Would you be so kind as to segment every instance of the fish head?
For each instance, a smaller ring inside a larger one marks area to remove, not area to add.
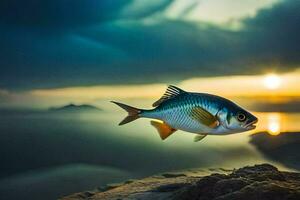
[[[252,114],[244,109],[238,106],[235,107],[230,109],[226,109],[226,110],[223,115],[223,126],[232,131],[233,132],[242,132],[252,130],[256,128],[256,125],[254,125],[258,122],[258,118],[256,117]]]

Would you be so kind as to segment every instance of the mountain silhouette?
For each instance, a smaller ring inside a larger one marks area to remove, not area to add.
[[[93,111],[94,112],[101,111],[101,109],[95,106],[86,104],[77,105],[70,103],[72,104],[64,105],[66,106],[57,107],[53,107],[49,108],[50,111],[65,112],[89,112]]]

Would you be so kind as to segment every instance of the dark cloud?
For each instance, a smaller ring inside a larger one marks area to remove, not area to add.
[[[288,0],[274,6],[270,9],[261,10],[256,17],[244,20],[246,31],[243,36],[245,41],[245,56],[254,55],[257,61],[258,61],[262,64],[267,63],[273,63],[281,66],[282,68],[299,66],[300,60],[299,54],[300,50],[299,44],[300,40],[299,36],[300,32],[300,15],[299,11],[300,7],[300,1]]]
[[[33,0],[29,1],[7,0],[0,1],[0,22],[9,26],[13,26],[37,28],[43,28],[51,32],[57,32],[61,29],[65,30],[69,28],[78,28],[89,25],[102,23],[106,21],[128,18],[138,18],[147,16],[163,10],[170,5],[173,0],[164,0],[147,3],[146,1],[140,0],[136,1],[132,0],[57,0],[47,0],[41,1]],[[136,4],[140,4],[137,7]]]
[[[246,19],[242,21],[244,28],[238,31],[225,30],[217,26],[177,20],[170,20],[157,16],[152,18],[155,23],[145,20],[145,16],[152,16],[161,12],[169,6],[172,1],[162,1],[143,6],[135,6],[133,1],[118,0],[114,4],[109,1],[74,1],[76,2],[62,1],[49,1],[25,4],[18,4],[14,1],[5,1],[2,5],[0,42],[1,62],[0,87],[12,89],[20,89],[82,85],[151,82],[165,82],[183,79],[194,76],[211,76],[239,74],[255,74],[265,72],[268,67],[280,71],[292,70],[299,66],[300,60],[299,33],[300,35],[300,2],[289,0],[280,3],[268,9],[261,10],[255,17]],[[18,7],[18,12],[8,12]]]
[[[16,25],[26,27],[26,26],[35,27],[41,27],[49,29],[54,28],[64,28],[68,27],[86,25],[100,22],[105,20],[109,20],[117,17],[120,9],[128,3],[128,0],[100,0],[102,1],[94,0],[50,0],[41,1],[35,0],[27,1],[9,0],[5,0],[0,2],[1,22],[8,25]]]

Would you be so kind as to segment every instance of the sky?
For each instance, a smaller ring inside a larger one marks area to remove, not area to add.
[[[285,84],[275,93],[282,95],[300,95],[297,85],[300,78],[299,68],[300,58],[300,25],[300,1],[288,0],[247,0],[243,1],[225,0],[155,0],[151,1],[141,0],[75,0],[71,3],[67,0],[52,0],[23,2],[15,0],[5,0],[0,2],[0,105],[28,105],[32,102],[50,98],[56,103],[74,100],[86,101],[102,98],[131,97],[138,93],[142,96],[157,96],[167,84],[175,84],[196,91],[206,91],[219,94],[225,90],[227,95],[244,95],[245,91],[252,91],[251,94],[256,95],[268,92],[265,87],[255,87],[266,74],[275,73],[280,75]],[[232,81],[219,90],[220,83],[226,82],[228,76]],[[146,88],[155,88],[149,93],[142,93]],[[229,91],[235,85],[234,92]]]

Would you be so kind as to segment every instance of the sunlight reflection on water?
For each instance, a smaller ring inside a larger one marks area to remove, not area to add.
[[[254,133],[264,131],[268,132],[271,135],[276,136],[284,132],[296,132],[300,130],[299,122],[300,118],[300,114],[296,113],[288,113],[272,112],[268,113],[267,112],[263,113],[255,113],[259,120],[257,128],[250,133]]]
[[[281,115],[278,113],[271,113],[269,114],[268,115],[268,133],[271,135],[276,135],[280,134],[281,128]]]

